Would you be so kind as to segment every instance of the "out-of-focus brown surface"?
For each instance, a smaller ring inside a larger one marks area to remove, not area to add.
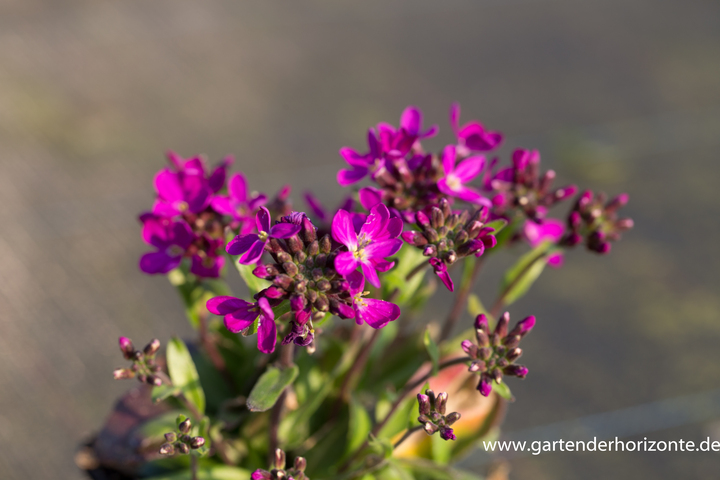
[[[5,0],[0,1],[0,278],[0,479],[82,479],[72,460],[78,442],[101,425],[117,397],[130,384],[111,380],[112,368],[123,364],[115,344],[120,333],[140,342],[189,332],[175,293],[165,279],[141,275],[135,264],[144,250],[135,216],[152,202],[151,179],[168,147],[186,155],[205,151],[213,160],[232,152],[256,189],[270,191],[292,181],[298,205],[301,191],[310,187],[331,206],[343,195],[333,176],[342,164],[336,150],[345,144],[362,147],[366,127],[379,121],[395,122],[409,102],[422,107],[430,121],[441,124],[441,137],[428,145],[437,148],[450,139],[446,110],[453,100],[462,102],[464,119],[476,118],[508,135],[507,145],[541,148],[544,163],[566,180],[613,193],[630,192],[629,214],[637,225],[606,259],[577,250],[561,270],[548,272],[530,294],[511,308],[514,318],[536,313],[539,325],[523,343],[530,376],[510,384],[519,400],[509,408],[506,427],[515,430],[720,387],[719,213],[720,155],[720,3],[712,1],[576,0],[315,1],[263,2],[124,1],[120,2]],[[512,460],[510,479],[717,478],[718,454],[558,453]],[[712,427],[708,422],[657,433],[655,437],[703,441]],[[478,293],[489,303],[507,259],[499,257],[489,264]],[[431,313],[438,318],[443,306],[438,301]]]

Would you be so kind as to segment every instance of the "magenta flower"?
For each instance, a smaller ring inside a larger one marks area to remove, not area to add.
[[[482,172],[485,164],[485,158],[482,156],[475,156],[464,159],[459,165],[455,165],[457,156],[456,147],[453,145],[447,145],[443,151],[442,158],[443,168],[445,176],[437,182],[438,189],[442,192],[450,196],[456,197],[468,202],[487,206],[491,206],[491,202],[478,191],[464,185],[470,182]]]
[[[380,281],[376,271],[384,272],[393,267],[394,262],[385,261],[385,258],[394,255],[402,246],[402,240],[398,239],[403,227],[402,219],[395,217],[390,219],[390,214],[386,206],[382,204],[378,204],[373,208],[357,234],[350,214],[344,210],[340,210],[335,214],[332,224],[332,235],[335,240],[347,247],[349,251],[341,253],[335,258],[335,269],[340,275],[347,276],[360,265],[369,283],[376,287],[380,287]]]
[[[407,134],[418,140],[431,137],[437,133],[438,129],[437,125],[432,126],[423,132],[422,129],[422,111],[418,108],[414,106],[408,106],[401,115],[400,124],[400,128],[405,130]]]
[[[449,291],[454,292],[454,284],[452,279],[448,271],[447,266],[441,259],[437,258],[430,258],[429,262],[433,269],[436,274],[440,279]]]
[[[257,344],[259,350],[264,353],[272,353],[276,347],[277,333],[274,317],[274,313],[266,298],[262,297],[255,304],[230,296],[221,296],[210,299],[206,304],[207,309],[215,315],[224,316],[224,324],[231,333],[238,333],[252,325],[255,320],[259,315]]]
[[[231,178],[228,184],[228,195],[217,195],[211,200],[211,205],[214,210],[221,214],[232,216],[234,220],[241,222],[240,225],[240,234],[248,234],[252,232],[254,228],[252,218],[256,210],[267,201],[267,197],[263,194],[259,194],[249,195],[246,177],[241,173],[236,173]]]
[[[450,114],[450,122],[454,132],[458,140],[458,144],[465,149],[472,151],[489,151],[498,147],[503,139],[502,133],[496,132],[488,131],[477,121],[472,121],[460,127],[459,125],[460,111],[460,107],[458,103],[454,103],[451,107]]]
[[[196,156],[185,160],[183,157],[172,151],[168,151],[167,154],[169,160],[177,170],[179,172],[183,172],[187,174],[193,174],[205,176],[205,165],[201,156]],[[213,193],[216,193],[222,189],[225,183],[228,168],[234,161],[233,156],[226,156],[215,168],[208,178],[208,184]]]
[[[187,249],[195,240],[195,236],[188,224],[183,221],[174,221],[150,214],[142,216],[143,224],[142,236],[144,240],[151,245],[156,247],[157,251],[144,254],[141,258],[139,264],[141,271],[150,274],[166,273],[175,268],[179,265]]]
[[[190,272],[200,277],[207,278],[219,278],[225,259],[223,255],[218,255],[218,250],[225,244],[222,238],[213,239],[206,235],[202,235],[196,239],[196,244],[200,243],[203,246],[192,256],[191,263]]]
[[[301,226],[290,223],[281,223],[271,226],[271,217],[268,209],[263,206],[257,213],[256,218],[256,225],[258,230],[258,234],[251,233],[237,236],[227,244],[226,251],[232,255],[241,255],[239,259],[239,263],[244,264],[252,264],[257,262],[261,258],[266,244],[269,238],[273,238],[282,239],[291,237],[300,231]]]
[[[390,322],[399,318],[401,312],[399,307],[391,302],[370,298],[364,298],[369,293],[364,291],[365,279],[361,273],[357,271],[353,271],[347,277],[350,288],[350,292],[354,310],[356,323],[360,326],[363,322],[375,329],[381,329]]]
[[[203,174],[194,169],[189,169],[178,172],[173,172],[166,167],[156,175],[154,182],[158,197],[153,208],[153,213],[162,216],[171,217],[183,214],[188,211],[194,213],[200,213],[210,204],[212,192]]]
[[[563,237],[565,230],[565,223],[556,219],[544,219],[541,224],[531,220],[526,220],[523,227],[523,235],[533,249],[545,241],[550,241],[555,244]],[[547,264],[554,268],[558,268],[562,266],[564,259],[562,252],[555,252],[550,255],[547,260]]]

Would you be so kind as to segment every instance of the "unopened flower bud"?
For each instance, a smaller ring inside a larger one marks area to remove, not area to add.
[[[426,422],[423,427],[427,434],[432,435],[438,431],[438,427],[432,423],[430,422]]]
[[[437,396],[435,404],[435,408],[437,412],[443,415],[445,414],[448,397],[448,395],[446,392],[442,392],[437,395]]]
[[[430,413],[431,409],[430,400],[428,396],[421,394],[417,394],[417,398],[419,403],[419,413],[422,415],[426,415]]]
[[[178,427],[179,431],[185,434],[189,433],[190,430],[192,426],[190,419],[186,419],[180,423]]]
[[[325,234],[327,235],[323,236],[319,243],[319,248],[320,252],[326,254],[330,253],[332,247],[332,243],[329,235]]]
[[[423,251],[423,255],[425,256],[432,257],[436,256],[437,252],[436,246],[431,244],[426,246]]]
[[[440,435],[443,440],[456,440],[456,437],[454,433],[452,428],[449,428],[445,427],[440,429]]]
[[[118,368],[113,371],[113,376],[115,380],[123,379],[127,379],[134,378],[135,374],[131,369],[123,368]]]
[[[482,347],[486,347],[490,345],[490,341],[488,335],[484,330],[478,329],[476,331],[476,338],[479,346]]]
[[[470,372],[475,372],[484,371],[486,367],[485,362],[481,361],[474,361],[470,364],[469,369]]]
[[[173,445],[169,443],[164,443],[160,448],[159,453],[162,455],[167,455],[169,456],[174,454],[175,453],[175,449]]]
[[[429,227],[430,225],[430,220],[426,214],[422,211],[418,211],[416,214],[416,222],[421,228],[425,229]]]
[[[175,432],[169,432],[164,435],[165,438],[168,443],[173,443],[177,441],[177,436]]]
[[[474,324],[475,329],[480,329],[486,332],[490,331],[489,330],[487,316],[481,313],[476,318]]]
[[[286,458],[285,453],[282,449],[278,448],[275,450],[274,461],[275,469],[282,470],[285,468],[286,462]]]
[[[119,337],[119,345],[125,359],[129,360],[133,359],[134,351],[135,353],[134,347],[132,342],[129,338],[125,337]]]
[[[307,464],[306,459],[303,457],[296,457],[294,460],[294,469],[297,471],[303,472],[306,468]]]
[[[450,426],[454,424],[455,422],[461,418],[461,417],[460,413],[456,412],[451,412],[453,413],[448,414],[445,418],[446,425]]]
[[[205,438],[204,438],[200,436],[196,436],[191,439],[190,443],[190,447],[193,449],[197,449],[201,447],[205,444]]]
[[[182,454],[187,454],[189,453],[190,449],[187,444],[183,443],[177,443],[176,445],[178,449],[178,451]]]
[[[528,370],[525,366],[521,365],[509,365],[503,369],[505,374],[512,376],[516,376],[520,378],[524,378],[528,375]]]
[[[505,312],[499,319],[495,329],[494,334],[500,339],[504,338],[507,334],[507,331],[510,318],[509,313]]]
[[[153,357],[158,351],[160,349],[161,343],[159,339],[153,339],[146,345],[143,351],[146,356],[149,357]]]

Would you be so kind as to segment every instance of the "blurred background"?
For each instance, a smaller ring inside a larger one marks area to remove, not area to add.
[[[427,144],[435,150],[452,140],[447,118],[450,102],[461,101],[464,121],[474,118],[507,135],[504,159],[514,146],[540,149],[545,167],[557,169],[560,181],[631,196],[626,212],[637,225],[605,258],[578,249],[570,254],[563,269],[547,271],[527,296],[510,308],[515,319],[535,313],[540,324],[523,343],[531,373],[525,381],[510,382],[518,401],[509,408],[504,430],[510,438],[531,438],[593,424],[605,426],[604,434],[629,439],[720,439],[720,292],[718,241],[720,237],[720,2],[708,0],[460,0],[196,2],[190,0],[101,2],[84,1],[0,0],[0,471],[0,479],[84,479],[72,460],[77,445],[100,426],[116,399],[130,384],[111,380],[112,368],[123,365],[115,340],[120,334],[142,341],[190,332],[175,292],[164,278],[141,275],[136,262],[145,249],[136,216],[153,203],[152,175],[164,165],[167,148],[188,156],[205,152],[213,163],[231,152],[255,189],[271,192],[292,181],[296,206],[302,206],[301,193],[310,188],[330,206],[344,194],[333,178],[343,163],[336,151],[345,144],[363,150],[366,128],[382,120],[397,124],[401,110],[410,103],[423,108],[427,123],[439,123],[442,134]],[[624,453],[558,453],[510,458],[510,479],[717,479],[720,453]],[[497,279],[510,260],[499,256],[490,263],[476,292],[489,304],[497,292]],[[449,297],[438,297],[428,315],[440,319]],[[465,462],[467,468],[484,468],[486,458],[477,453]]]

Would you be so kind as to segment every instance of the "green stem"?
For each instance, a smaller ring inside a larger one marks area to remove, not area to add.
[[[423,428],[422,426],[417,426],[407,430],[405,434],[394,444],[393,448],[395,449],[414,433],[419,430]]]
[[[541,252],[530,262],[523,269],[515,278],[512,282],[505,287],[499,295],[492,307],[490,311],[490,317],[497,318],[502,308],[505,304],[505,299],[509,293],[532,267],[537,262],[543,259],[547,256],[547,252]]]
[[[197,473],[198,475],[198,465],[196,456],[191,453],[190,457],[191,479],[192,480],[197,480],[198,478]]]
[[[466,305],[467,299],[481,269],[483,262],[483,256],[479,259],[475,259],[470,275],[464,276],[462,284],[457,294],[451,311],[447,318],[440,335],[439,342],[443,341],[449,337],[451,333]]]
[[[287,387],[281,394],[272,409],[270,414],[269,437],[269,462],[271,465],[274,461],[276,449],[279,447],[278,431],[287,392]],[[289,367],[293,364],[294,352],[294,344],[290,343],[281,347],[280,358],[280,364],[285,367]]]

